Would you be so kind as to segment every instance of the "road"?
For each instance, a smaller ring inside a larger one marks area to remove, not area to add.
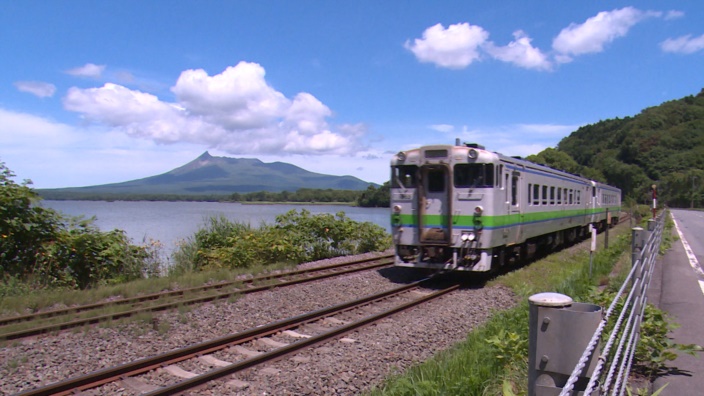
[[[681,210],[671,210],[680,239],[674,242],[672,248],[658,261],[648,293],[648,300],[666,312],[680,327],[671,331],[672,340],[679,344],[696,344],[704,346],[704,262],[704,212]],[[704,358],[701,353],[696,357],[681,353],[677,359],[668,363],[668,373],[655,381],[654,391],[666,386],[659,395],[663,396],[674,395],[683,396],[704,394]]]

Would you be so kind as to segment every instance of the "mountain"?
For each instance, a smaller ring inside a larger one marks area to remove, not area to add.
[[[207,151],[196,159],[182,166],[162,174],[126,182],[93,186],[55,189],[38,189],[37,192],[46,199],[79,199],[81,195],[107,195],[117,199],[122,195],[223,195],[264,191],[275,192],[288,191],[292,192],[301,189],[366,190],[369,185],[375,185],[351,176],[334,176],[310,172],[291,164],[281,162],[265,163],[257,159],[219,157],[211,156]]]
[[[529,159],[549,164],[559,158],[564,167],[579,169],[579,172],[622,188],[624,195],[641,203],[649,203],[652,195],[651,186],[657,185],[658,202],[679,207],[686,207],[704,204],[704,88],[699,93],[644,109],[635,116],[605,120],[581,127],[560,141],[556,149],[549,149]],[[570,166],[569,161],[556,152],[568,154],[579,166]]]

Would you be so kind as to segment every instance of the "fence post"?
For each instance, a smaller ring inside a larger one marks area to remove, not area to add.
[[[571,297],[557,293],[540,293],[529,297],[529,347],[528,396],[541,396],[556,395],[563,388],[580,359],[590,340],[602,319],[602,309],[598,305],[574,302]],[[582,370],[573,388],[577,391],[584,391],[596,363],[599,349],[598,344]]]

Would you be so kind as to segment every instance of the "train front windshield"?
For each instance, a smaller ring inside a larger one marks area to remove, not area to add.
[[[392,188],[402,188],[407,189],[416,188],[418,180],[417,175],[418,167],[414,165],[401,165],[399,166],[392,167],[392,173],[391,177],[392,183]]]
[[[490,163],[472,163],[470,164],[457,164],[454,168],[454,186],[458,188],[490,188],[494,186],[494,165]]]

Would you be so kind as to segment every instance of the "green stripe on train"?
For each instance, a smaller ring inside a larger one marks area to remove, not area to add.
[[[594,215],[606,214],[606,209],[579,209],[577,210],[571,210],[515,214],[495,216],[483,216],[476,218],[472,215],[457,215],[453,216],[453,226],[466,227],[470,227],[474,225],[475,219],[480,219],[483,226],[492,228],[505,227],[527,223],[542,222],[580,216],[588,217]],[[391,224],[401,224],[405,225],[418,226],[418,221],[417,216],[406,214],[391,214]],[[423,223],[427,226],[440,226],[447,222],[447,216],[443,215],[423,215]],[[608,209],[609,213],[620,212],[620,207],[613,207]]]

